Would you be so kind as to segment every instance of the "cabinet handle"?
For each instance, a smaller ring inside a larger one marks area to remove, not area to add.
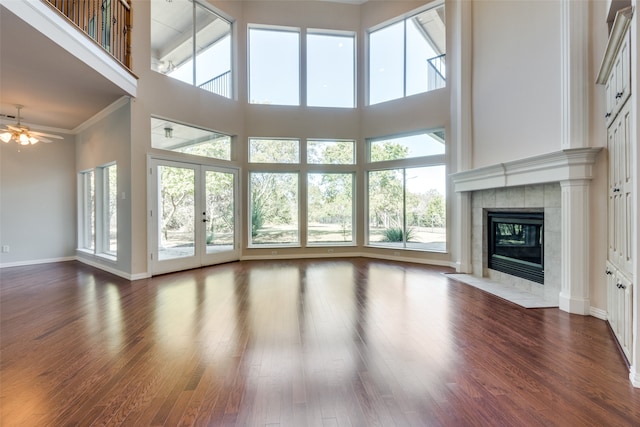
[[[609,269],[607,267],[606,271],[606,275],[611,275],[614,273]]]
[[[623,96],[623,92],[618,92],[615,97],[617,99],[621,98]]]
[[[614,188],[613,191],[615,193],[622,191],[619,189],[621,188]]]
[[[616,286],[619,290],[621,288],[622,284],[619,282],[617,282]]]
[[[609,118],[611,115],[611,113],[606,113],[605,116],[605,118]]]

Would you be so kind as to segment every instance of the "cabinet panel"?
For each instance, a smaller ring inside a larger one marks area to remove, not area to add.
[[[606,95],[606,116],[607,124],[610,124],[617,116],[621,108],[630,96],[631,90],[630,80],[631,76],[630,69],[630,38],[628,34],[624,38],[617,54],[615,58],[611,72],[606,82],[605,91]]]

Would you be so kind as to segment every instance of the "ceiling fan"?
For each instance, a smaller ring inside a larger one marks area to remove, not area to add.
[[[53,142],[48,138],[63,139],[62,136],[40,132],[30,130],[27,126],[21,125],[20,110],[24,107],[21,105],[16,105],[17,111],[17,122],[15,126],[12,125],[8,125],[4,128],[0,129],[0,140],[6,143],[10,142],[12,139],[19,144],[24,145],[35,144],[40,141],[47,143]]]

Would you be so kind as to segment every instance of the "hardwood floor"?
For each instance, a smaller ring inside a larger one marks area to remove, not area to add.
[[[0,422],[1,426],[144,425],[291,426],[640,426],[640,390],[631,387],[627,370],[604,321],[549,309],[527,310],[446,277],[447,269],[362,259],[234,263],[129,282],[76,262],[1,269],[0,299],[1,333]]]

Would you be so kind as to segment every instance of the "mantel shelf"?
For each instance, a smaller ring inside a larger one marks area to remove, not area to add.
[[[601,148],[580,148],[578,149],[569,149],[480,168],[455,173],[451,175],[455,192],[465,192],[496,188],[549,183],[570,180],[592,180],[592,167]]]

